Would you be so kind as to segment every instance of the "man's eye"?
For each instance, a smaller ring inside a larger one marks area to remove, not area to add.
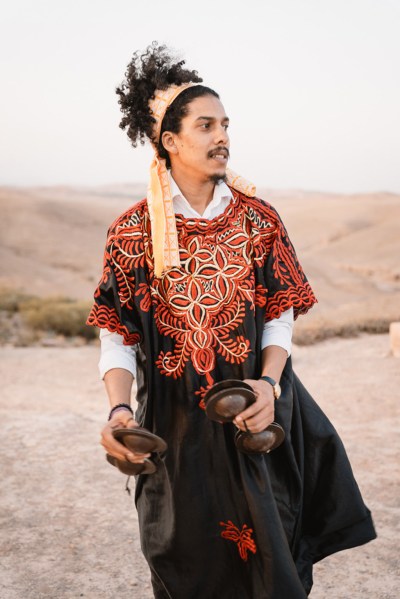
[[[229,128],[229,124],[225,124],[224,127],[225,131],[226,130]]]
[[[201,128],[208,129],[210,128],[210,124],[209,123],[205,123],[201,126],[203,127]]]

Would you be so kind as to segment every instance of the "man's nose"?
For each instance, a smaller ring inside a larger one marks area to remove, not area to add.
[[[229,136],[226,127],[221,125],[218,129],[216,133],[215,142],[216,145],[228,145],[229,143]]]

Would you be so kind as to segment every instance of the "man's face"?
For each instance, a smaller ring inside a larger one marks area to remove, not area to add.
[[[177,134],[172,134],[175,148],[170,153],[172,169],[176,169],[187,176],[199,180],[217,180],[225,177],[227,163],[229,156],[229,137],[227,132],[229,121],[222,104],[219,99],[211,95],[195,98],[188,106],[188,114],[181,120],[181,131]]]

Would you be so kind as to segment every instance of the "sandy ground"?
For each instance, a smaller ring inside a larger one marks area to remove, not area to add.
[[[99,441],[99,432],[108,410],[102,384],[97,377],[97,348],[92,346],[70,348],[0,348],[0,371],[2,390],[0,407],[2,434],[1,454],[2,490],[0,502],[1,529],[0,550],[0,599],[74,599],[79,597],[105,599],[148,599],[152,597],[147,566],[140,552],[137,518],[133,500],[124,490],[125,477],[106,463]],[[365,500],[372,511],[378,532],[378,539],[368,545],[332,556],[315,567],[315,583],[311,599],[394,599],[399,597],[400,580],[397,545],[399,515],[398,460],[398,407],[400,396],[400,360],[390,356],[388,335],[379,335],[348,339],[335,339],[313,346],[294,349],[294,369],[334,423],[344,441]]]

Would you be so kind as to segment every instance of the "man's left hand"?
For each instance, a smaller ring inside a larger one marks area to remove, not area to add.
[[[248,430],[252,433],[260,432],[268,427],[274,420],[274,406],[275,400],[272,385],[264,380],[260,380],[246,379],[244,382],[250,385],[254,391],[256,396],[256,401],[242,412],[235,417],[234,423],[240,430],[244,431]]]

